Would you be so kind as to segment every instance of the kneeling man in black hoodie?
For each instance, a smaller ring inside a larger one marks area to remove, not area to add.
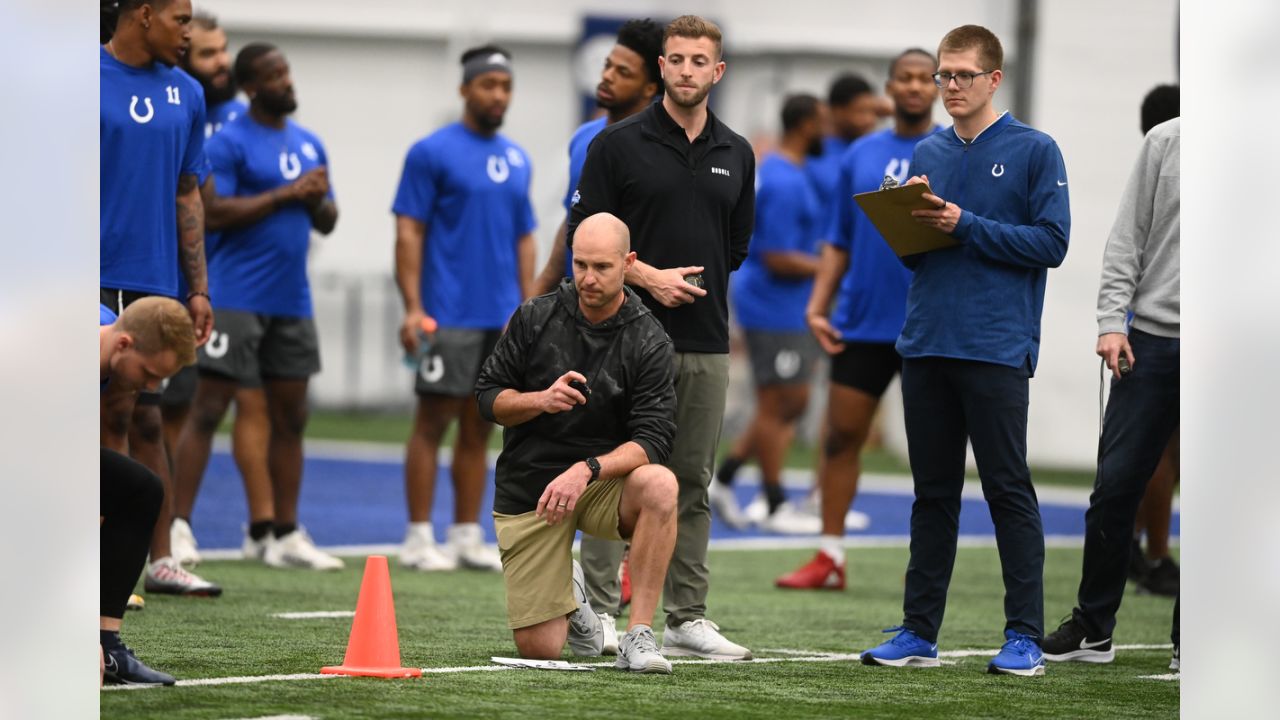
[[[574,239],[574,275],[551,293],[531,299],[518,309],[478,377],[476,393],[482,416],[505,427],[503,449],[497,461],[494,515],[506,586],[508,618],[520,656],[530,658],[559,658],[567,640],[576,655],[601,655],[605,628],[586,600],[581,569],[572,558],[572,544],[577,529],[600,538],[629,541],[633,593],[628,630],[618,645],[617,668],[640,672],[671,673],[671,665],[658,651],[651,625],[676,537],[677,479],[661,463],[668,458],[675,430],[672,344],[661,325],[624,281],[626,270],[635,262],[627,226],[612,214],[600,213],[581,222]]]

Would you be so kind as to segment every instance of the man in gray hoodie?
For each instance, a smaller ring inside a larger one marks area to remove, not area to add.
[[[1111,395],[1105,413],[1099,447],[1097,475],[1086,518],[1085,554],[1077,604],[1070,618],[1044,640],[1042,648],[1047,660],[1110,663],[1114,658],[1112,635],[1124,590],[1131,537],[1138,506],[1148,481],[1179,422],[1180,338],[1180,119],[1176,118],[1155,126],[1147,135],[1126,189],[1105,250],[1098,303],[1099,338],[1096,350],[1113,374]],[[1172,634],[1174,649],[1171,670],[1179,669],[1179,605],[1175,604]]]

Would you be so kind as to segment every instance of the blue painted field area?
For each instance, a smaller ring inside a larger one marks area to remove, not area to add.
[[[402,540],[406,521],[402,463],[397,460],[344,459],[309,457],[306,462],[299,518],[320,546],[398,543]],[[247,520],[247,510],[239,475],[227,451],[214,451],[192,519],[200,549],[239,548]],[[903,493],[868,489],[860,493],[853,506],[873,519],[869,529],[849,536],[908,536],[911,496]],[[1041,494],[1041,509],[1046,536],[1083,536],[1084,508],[1078,503],[1056,503]],[[964,537],[991,538],[993,531],[985,501],[965,498],[962,505],[960,534]],[[453,493],[447,467],[441,467],[432,517],[440,539],[453,517]],[[712,539],[764,538],[775,537],[757,530],[733,531],[717,521],[713,520]],[[743,485],[736,487],[741,505],[750,501],[758,491],[757,485]],[[494,541],[491,518],[486,510],[480,519],[490,542]],[[492,479],[491,470],[484,508],[492,507]],[[1179,517],[1175,512],[1172,529],[1174,535],[1179,533]],[[803,490],[789,489],[794,496],[802,496]]]

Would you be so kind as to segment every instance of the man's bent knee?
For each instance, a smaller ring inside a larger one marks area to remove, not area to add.
[[[633,473],[633,480],[637,481],[642,491],[642,506],[647,509],[665,513],[675,512],[678,495],[678,481],[673,473],[666,467],[654,464],[649,464],[636,469]]]
[[[513,637],[520,658],[553,660],[560,658],[567,639],[567,621],[563,618],[555,618],[536,625],[513,630]]]

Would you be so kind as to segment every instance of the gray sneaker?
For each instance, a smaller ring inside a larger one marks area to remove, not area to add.
[[[625,634],[620,641],[615,667],[622,670],[644,673],[672,674],[672,664],[659,653],[652,629],[644,625],[637,625]]]
[[[578,607],[569,617],[568,645],[575,656],[602,656],[604,642],[604,631],[600,617],[596,614],[587,601],[583,571],[576,559],[572,564],[572,582],[574,594]]]

